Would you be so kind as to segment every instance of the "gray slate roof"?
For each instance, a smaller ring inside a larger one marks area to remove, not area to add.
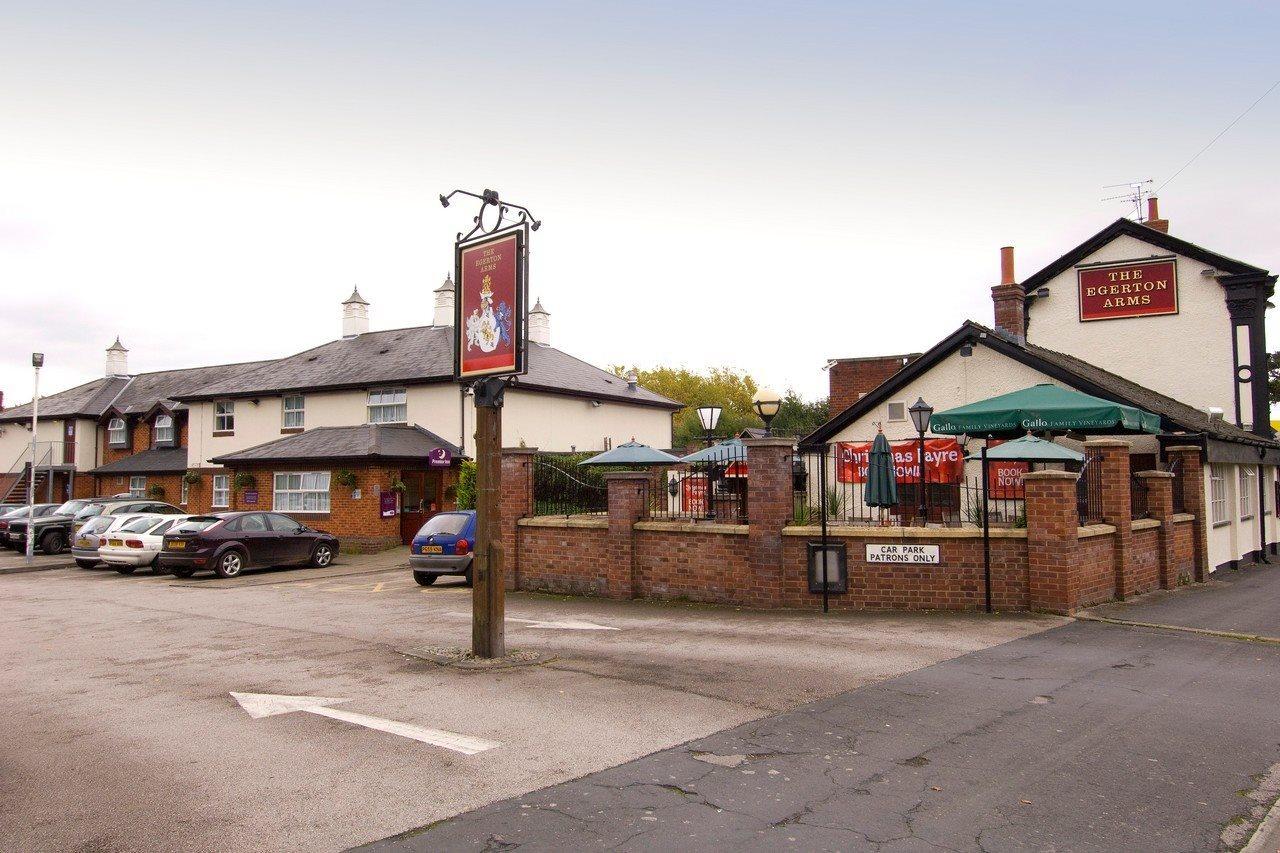
[[[181,399],[194,400],[327,389],[360,388],[397,383],[418,383],[430,381],[452,381],[453,330],[449,327],[423,326],[373,332],[335,341],[208,384],[198,390],[180,395]],[[529,369],[527,375],[519,378],[520,387],[587,397],[596,397],[673,409],[682,405],[642,387],[630,391],[625,380],[554,348],[531,344],[528,352]]]
[[[425,460],[432,449],[445,448],[456,458],[461,458],[463,454],[460,448],[430,431],[418,426],[365,424],[357,426],[319,427],[239,451],[213,458],[211,462],[219,464],[283,462],[299,462],[309,460],[350,460],[354,462],[387,459]]]
[[[61,392],[40,397],[40,417],[61,418],[80,416],[96,418],[107,408],[129,381],[126,377],[103,377]],[[0,422],[22,421],[31,419],[31,406],[29,402],[0,411]]]
[[[213,383],[230,381],[271,363],[269,360],[144,373],[135,376],[112,403],[110,407],[126,415],[145,414],[159,403],[171,410],[186,408],[176,400],[183,395],[194,392]]]
[[[102,465],[90,472],[97,474],[135,474],[158,473],[184,473],[188,467],[188,449],[184,447],[162,448],[145,450],[127,457]]]

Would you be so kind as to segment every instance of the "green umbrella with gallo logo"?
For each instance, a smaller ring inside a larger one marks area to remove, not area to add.
[[[1160,434],[1160,417],[1140,409],[1045,383],[934,414],[928,427],[932,433],[946,435],[983,435],[1006,436],[1023,434],[1029,431],[1072,432],[1109,435],[1142,433]]]

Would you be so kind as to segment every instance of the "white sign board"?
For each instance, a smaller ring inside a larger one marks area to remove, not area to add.
[[[910,544],[866,544],[866,562],[871,563],[936,564],[940,563],[940,550],[938,545]]]

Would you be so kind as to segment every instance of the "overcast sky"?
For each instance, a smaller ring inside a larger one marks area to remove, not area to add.
[[[377,329],[431,323],[431,293],[452,266],[452,240],[471,210],[439,207],[439,192],[494,187],[544,220],[532,244],[531,289],[552,313],[552,343],[591,362],[744,367],[763,382],[825,396],[827,358],[924,349],[969,318],[989,323],[1000,245],[1016,244],[1021,277],[1127,212],[1102,186],[1147,177],[1161,184],[1279,77],[1280,5],[1259,3],[933,4],[778,3],[339,3],[254,1],[213,3],[6,3],[0,39],[0,386],[9,404],[30,398],[29,352],[47,353],[42,389],[50,392],[102,375],[104,348],[120,334],[134,372],[282,356],[338,336],[341,301],[358,283]],[[1172,233],[1258,265],[1280,270],[1277,195],[1278,89],[1159,194]]]

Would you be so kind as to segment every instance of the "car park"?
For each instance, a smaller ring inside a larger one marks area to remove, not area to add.
[[[73,520],[72,533],[77,532],[88,519],[99,515],[114,516],[132,514],[183,515],[184,511],[174,505],[154,500],[146,500],[127,496],[95,499],[75,513]]]
[[[9,522],[6,545],[15,550],[25,550],[28,533],[33,537],[37,549],[52,556],[61,553],[70,541],[73,517],[91,503],[89,500],[76,499],[64,502],[47,515],[33,519],[20,518]]]
[[[139,516],[130,513],[129,515],[100,515],[90,518],[81,525],[72,542],[71,554],[79,567],[87,569],[95,567],[100,561],[99,549],[110,534]]]
[[[469,586],[472,582],[472,546],[475,541],[476,515],[475,510],[460,510],[439,513],[428,519],[413,538],[410,548],[410,565],[416,582],[423,586],[431,586],[439,576],[451,575],[462,575]]]
[[[8,543],[8,528],[11,521],[29,518],[32,509],[36,518],[51,514],[61,504],[46,503],[34,504],[34,508],[24,504],[16,507],[9,507],[0,512],[0,546]]]
[[[296,565],[327,566],[338,552],[339,540],[331,534],[310,528],[282,514],[270,512],[230,512],[214,515],[192,516],[177,524],[164,536],[159,565],[179,577],[189,577],[201,570],[212,569],[220,578],[238,577],[246,568]]]
[[[189,516],[155,515],[140,515],[121,518],[122,524],[114,524],[103,536],[103,542],[98,551],[98,558],[121,574],[130,574],[140,567],[150,567],[154,575],[166,573],[159,563],[164,536],[174,525],[184,520]]]

